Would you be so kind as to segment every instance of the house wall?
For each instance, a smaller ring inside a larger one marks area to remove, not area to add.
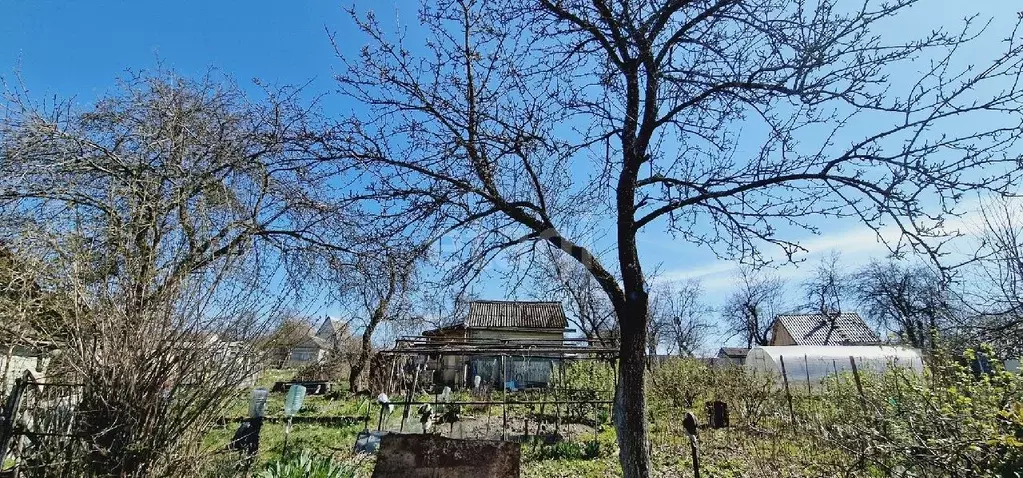
[[[773,328],[771,344],[773,346],[786,346],[797,345],[795,341],[791,336],[785,327],[777,325],[777,323]]]
[[[288,356],[284,364],[285,368],[296,368],[301,367],[318,362],[324,359],[326,355],[325,351],[321,349],[313,347],[293,347],[290,351]]]
[[[483,383],[491,383],[499,386],[502,376],[499,357],[471,357],[448,355],[431,362],[427,367],[434,370],[434,382],[441,384],[462,387],[471,387],[474,375],[480,375]],[[551,366],[549,359],[528,359],[509,357],[506,361],[507,368],[506,377],[510,382],[516,380],[529,384],[540,384],[549,382]],[[562,331],[546,331],[483,329],[468,330],[466,334],[470,339],[483,339],[529,341],[557,341],[565,339]],[[454,339],[463,337],[460,330],[457,335],[444,335],[443,339]]]
[[[0,390],[5,395],[13,387],[15,380],[21,377],[26,370],[31,370],[42,375],[49,363],[50,359],[44,355],[32,350],[19,347],[9,347],[3,346],[0,350],[0,381]]]

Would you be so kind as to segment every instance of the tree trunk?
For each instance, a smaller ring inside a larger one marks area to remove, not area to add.
[[[369,361],[372,344],[372,336],[375,330],[385,315],[386,305],[380,304],[371,316],[362,336],[360,351],[356,359],[352,361],[349,377],[349,390],[353,393],[360,391],[359,386],[359,380]]]
[[[614,420],[620,452],[619,458],[625,478],[644,478],[649,476],[648,427],[646,416],[645,388],[646,308],[641,299],[627,302],[625,312],[620,316],[621,334],[619,365],[619,382],[616,391]]]

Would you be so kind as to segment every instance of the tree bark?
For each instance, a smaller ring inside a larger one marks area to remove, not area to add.
[[[382,303],[377,308],[371,316],[362,336],[359,354],[356,359],[352,361],[349,377],[349,390],[353,393],[360,391],[359,385],[359,381],[368,363],[372,346],[372,336],[378,326],[383,319],[386,313],[386,305]]]
[[[639,297],[626,303],[626,308],[620,316],[621,337],[619,367],[619,383],[616,388],[615,409],[614,418],[620,452],[619,457],[624,477],[648,477],[650,471],[648,449],[648,426],[646,417],[645,384],[646,319],[647,314],[645,304],[639,304],[645,301],[645,297]]]

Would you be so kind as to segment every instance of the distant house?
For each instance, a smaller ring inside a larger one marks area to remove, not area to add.
[[[351,340],[351,336],[348,330],[347,323],[340,320],[334,319],[327,317],[316,331],[314,336],[324,340],[332,349],[340,349]]]
[[[777,316],[772,326],[772,337],[770,345],[775,346],[805,345],[813,346],[852,345],[877,345],[881,344],[880,338],[863,320],[857,313],[839,313],[837,314],[787,314]]]
[[[274,338],[276,345],[276,366],[283,368],[301,368],[312,364],[324,362],[331,355],[342,349],[351,339],[346,326],[343,322],[326,317],[319,327],[314,328],[306,324],[291,324],[288,330],[281,332],[279,336]]]
[[[0,397],[4,397],[12,389],[17,378],[21,377],[27,371],[31,371],[39,377],[45,372],[50,360],[50,349],[43,345],[11,344],[0,345],[0,393]]]
[[[742,347],[723,347],[719,349],[717,356],[717,360],[714,361],[714,365],[744,365],[750,349]]]
[[[284,368],[299,368],[307,365],[324,361],[330,354],[332,350],[331,344],[325,340],[317,336],[313,335],[305,338],[291,347],[284,364]]]
[[[233,385],[241,387],[250,387],[254,385],[257,378],[258,366],[259,361],[250,344],[239,340],[229,340],[214,332],[185,332],[175,337],[175,345],[173,350],[181,354],[175,366],[185,365],[185,369],[196,370],[194,369],[216,371],[214,379],[223,385]],[[209,362],[201,367],[193,367],[196,360]]]
[[[471,301],[466,315],[447,326],[423,332],[423,336],[433,342],[507,343],[511,346],[525,346],[530,343],[557,347],[563,344],[569,326],[561,302],[509,301]],[[484,381],[500,383],[502,375],[498,358],[477,356],[469,357],[446,355],[429,361],[427,367],[434,371],[434,382],[449,384],[465,384],[478,374]],[[512,357],[508,359],[508,368],[502,376],[523,386],[531,384],[546,383],[549,379],[552,368],[550,360],[533,360]]]

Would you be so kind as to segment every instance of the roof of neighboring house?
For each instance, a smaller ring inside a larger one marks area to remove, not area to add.
[[[347,323],[341,320],[335,319],[327,316],[316,331],[315,335],[328,340],[339,340],[343,338],[348,334]]]
[[[460,321],[437,329],[426,331],[423,335],[434,335],[454,330],[473,329],[565,329],[569,326],[561,302],[518,301],[481,301],[470,302],[467,315]]]
[[[855,313],[842,313],[838,314],[796,314],[780,315],[776,317],[775,325],[784,327],[797,345],[843,345],[874,344],[881,343],[878,335],[870,329],[859,315]]]
[[[526,328],[549,329],[563,329],[568,327],[567,319],[560,302],[491,301],[474,301],[469,304],[469,312],[463,323],[468,328]]]
[[[319,337],[314,336],[310,336],[304,340],[294,345],[293,348],[317,348],[323,350],[329,350],[331,347],[329,343],[325,340]]]
[[[744,358],[748,355],[749,349],[740,347],[722,347],[718,353],[718,358]]]

